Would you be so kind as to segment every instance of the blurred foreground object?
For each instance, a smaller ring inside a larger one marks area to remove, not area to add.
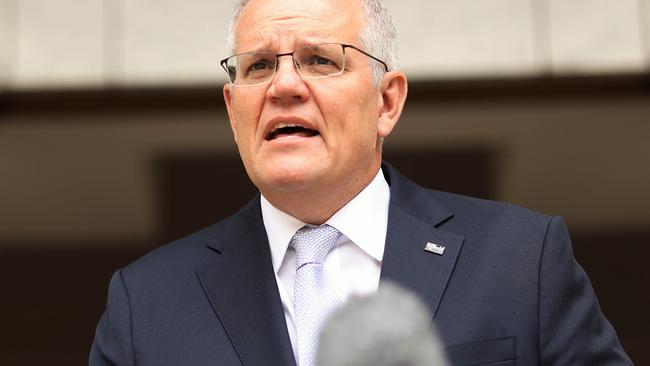
[[[334,313],[324,327],[320,339],[320,346],[316,365],[321,366],[448,366],[439,338],[431,326],[431,319],[420,299],[413,293],[393,283],[382,283],[374,296],[353,298]]]

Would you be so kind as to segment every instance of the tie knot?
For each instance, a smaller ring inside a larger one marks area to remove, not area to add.
[[[320,226],[305,226],[298,230],[292,239],[290,245],[296,250],[296,264],[298,268],[307,263],[315,263],[322,264],[327,254],[334,246],[341,234],[337,229],[328,225]]]

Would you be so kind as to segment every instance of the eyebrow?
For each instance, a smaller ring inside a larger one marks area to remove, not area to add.
[[[335,40],[333,40],[329,37],[318,37],[317,39],[313,37],[305,37],[296,41],[296,46],[299,47],[310,45],[320,44],[327,43],[346,43]]]
[[[300,47],[308,45],[324,43],[350,43],[341,41],[342,40],[333,39],[332,32],[324,31],[315,31],[313,32],[309,32],[296,39],[295,47]],[[273,37],[270,39],[265,39],[259,32],[257,35],[260,42],[255,43],[252,47],[238,51],[238,53],[243,52],[270,51],[275,49],[274,45],[279,43],[278,37]]]
[[[265,51],[269,50],[273,48],[273,43],[277,43],[270,40],[267,40],[262,42],[254,44],[253,46],[244,50],[239,51],[242,52],[250,52],[261,51]]]

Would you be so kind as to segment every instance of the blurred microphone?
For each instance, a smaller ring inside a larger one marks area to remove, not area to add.
[[[324,326],[320,337],[318,354],[316,360],[316,366],[449,366],[440,341],[431,325],[431,319],[424,305],[415,294],[393,283],[382,283],[374,296],[353,298],[332,314]]]

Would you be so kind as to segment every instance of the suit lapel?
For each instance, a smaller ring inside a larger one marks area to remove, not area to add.
[[[196,271],[213,308],[244,365],[295,365],[283,310],[272,265],[268,241],[259,210],[259,197],[230,220],[225,222],[224,236],[209,245],[218,252],[213,259]]]
[[[216,252],[213,259],[197,270],[197,275],[219,320],[222,324],[243,364],[248,365],[295,365],[294,359],[272,264],[268,241],[261,217],[258,197],[236,215],[222,223],[221,236],[208,245]],[[440,226],[453,215],[425,193],[424,189],[409,181],[389,165],[384,163],[383,169],[391,188],[391,196],[386,243],[380,279],[393,281],[415,292],[427,303],[433,318],[441,300],[461,249],[464,236],[440,230]],[[428,252],[423,249],[428,242],[445,248],[442,255]]]
[[[409,181],[389,165],[385,164],[383,168],[391,188],[391,200],[389,211],[388,228],[384,256],[381,272],[381,281],[391,280],[415,292],[429,307],[432,317],[434,317],[451,275],[464,240],[463,236],[441,230],[439,226],[453,215],[438,203],[422,188]],[[425,247],[429,242],[445,249],[442,255],[426,251]]]

